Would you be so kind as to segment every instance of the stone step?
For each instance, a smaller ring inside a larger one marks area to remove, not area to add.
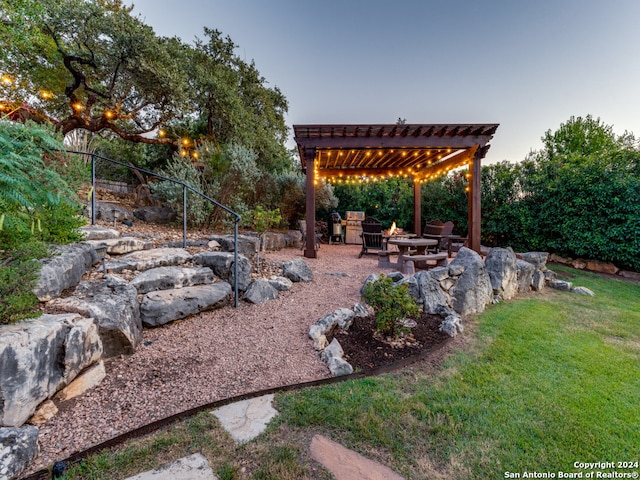
[[[120,238],[115,238],[100,240],[88,240],[84,242],[95,248],[102,245],[107,247],[107,253],[110,255],[121,255],[137,251],[145,250],[149,250],[153,248],[153,242],[134,237],[118,237]]]

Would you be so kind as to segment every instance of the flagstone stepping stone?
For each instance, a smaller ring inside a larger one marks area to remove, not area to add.
[[[207,460],[202,454],[198,453],[182,458],[154,470],[142,473],[135,476],[129,477],[126,480],[217,480]]]
[[[274,395],[271,394],[237,402],[218,408],[212,412],[219,420],[224,429],[240,444],[245,443],[255,438],[266,429],[268,424],[278,413],[272,406]]]
[[[310,448],[312,458],[321,464],[334,475],[335,480],[404,480],[404,478],[386,466],[374,461],[370,460],[354,451],[348,449],[324,436],[319,435],[315,435],[312,440]]]

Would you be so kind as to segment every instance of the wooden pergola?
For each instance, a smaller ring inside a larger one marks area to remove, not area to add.
[[[294,136],[300,156],[302,168],[306,175],[306,225],[308,233],[315,231],[315,187],[321,179],[332,181],[350,181],[356,179],[377,179],[395,177],[412,178],[414,186],[414,233],[420,235],[422,231],[421,208],[421,184],[454,169],[467,165],[471,175],[469,180],[468,235],[470,249],[480,252],[481,188],[481,162],[490,147],[489,143],[500,124],[329,124],[325,125],[294,125]],[[315,235],[307,235],[304,256],[308,258],[316,258]]]

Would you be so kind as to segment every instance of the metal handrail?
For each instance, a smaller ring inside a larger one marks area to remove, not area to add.
[[[64,150],[68,153],[83,155],[89,155],[91,158],[91,224],[95,225],[96,198],[95,193],[95,165],[96,159],[104,160],[108,162],[138,171],[182,186],[183,188],[183,248],[187,248],[187,191],[190,191],[200,196],[233,216],[234,226],[234,306],[238,308],[238,224],[241,219],[240,215],[231,209],[190,186],[182,181],[167,177],[152,171],[93,153]]]

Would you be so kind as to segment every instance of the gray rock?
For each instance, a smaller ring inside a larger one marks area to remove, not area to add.
[[[122,221],[124,220],[133,221],[134,217],[132,212],[119,204],[106,202],[100,202],[96,201],[96,213],[95,218],[109,222],[113,222],[114,220]],[[91,217],[91,202],[88,205],[88,216]]]
[[[403,273],[398,271],[391,271],[393,272],[389,272],[386,276],[392,280],[395,283],[400,281],[405,277]]]
[[[543,272],[544,274],[544,278],[546,282],[549,282],[557,279],[557,276],[555,272],[547,269]]]
[[[309,337],[313,340],[318,339],[321,335],[325,336],[331,334],[338,325],[339,318],[334,312],[326,315],[320,319],[314,324],[310,327],[309,333]]]
[[[516,254],[510,247],[504,248],[497,248],[493,248],[485,260],[485,267],[490,278],[493,294],[505,300],[509,300],[517,294],[518,288],[518,270]]]
[[[330,371],[333,376],[339,376],[353,373],[353,369],[351,365],[343,359],[344,352],[337,339],[334,338],[330,344],[321,352],[321,360],[327,363]]]
[[[451,337],[455,337],[459,333],[463,332],[462,318],[457,314],[451,314],[446,317],[440,325],[439,330],[447,334]]]
[[[134,252],[123,256],[117,259],[106,262],[106,266],[108,270],[118,273],[124,270],[142,271],[164,266],[174,266],[183,264],[192,259],[191,254],[184,249],[180,248],[159,248],[155,249]]]
[[[268,280],[259,278],[251,282],[246,291],[244,296],[244,300],[254,304],[260,304],[268,301],[278,299],[278,290],[272,286]]]
[[[312,281],[313,277],[312,271],[305,260],[301,258],[295,258],[295,259],[282,263],[283,271],[283,275],[287,278],[294,282],[308,282]]]
[[[118,277],[108,275],[106,280],[99,280],[80,283],[71,296],[55,300],[52,305],[65,312],[74,312],[86,317],[94,317],[104,348],[104,357],[108,358],[123,354],[128,355],[133,353],[142,340],[142,326],[136,288]]]
[[[556,279],[548,282],[547,281],[547,285],[551,288],[563,291],[571,291],[573,286],[571,282]]]
[[[574,287],[571,291],[573,293],[589,296],[595,296],[595,293],[591,290],[585,287],[579,286],[578,287]]]
[[[541,291],[544,287],[546,283],[545,274],[546,273],[538,269],[536,269],[533,274],[532,279],[531,286],[534,291]]]
[[[352,309],[355,317],[360,318],[367,317],[370,313],[366,305],[360,302],[357,302]]]
[[[291,247],[300,248],[302,241],[302,233],[298,230],[289,230],[285,236],[286,247]]]
[[[171,290],[165,290],[146,294],[143,298],[140,305],[140,314],[143,324],[150,327],[162,325],[204,311],[218,308],[227,304],[232,296],[232,287],[225,281],[210,285],[194,286]]]
[[[59,296],[62,291],[75,286],[79,283],[83,276],[97,260],[97,256],[93,247],[84,243],[78,243],[54,248],[54,255],[49,258],[41,260],[42,265],[37,286],[33,291],[40,301],[48,301]]]
[[[234,269],[234,254],[227,252],[203,252],[196,254],[193,258],[195,263],[211,268],[215,275],[233,285],[235,276]],[[239,254],[238,257],[238,289],[245,292],[252,280],[251,276],[252,266],[248,258]]]
[[[5,479],[9,480],[17,478],[35,459],[39,453],[39,449],[37,441],[39,432],[37,427],[31,426],[25,426],[20,428],[0,428],[0,479]]]
[[[353,322],[355,315],[354,311],[346,308],[339,308],[334,311],[333,315],[337,318],[336,319],[338,328],[344,330],[348,330]]]
[[[92,319],[83,318],[73,314],[65,315],[44,315],[37,319],[28,320],[19,324],[0,327],[0,400],[0,426],[20,426],[31,417],[40,403],[49,398],[75,378],[82,369],[96,362],[101,358],[103,350],[96,325]]]
[[[259,252],[260,244],[260,240],[257,236],[243,235],[238,235],[238,254],[251,259]],[[235,246],[234,237],[231,235],[214,235],[209,237],[209,240],[214,240],[218,242],[222,250],[226,252],[235,252]]]
[[[365,287],[369,284],[374,283],[380,279],[380,275],[373,273],[375,274],[370,274],[365,280],[362,287],[361,286],[360,294],[363,295],[364,293]]]
[[[546,264],[549,256],[549,252],[527,252],[525,253],[520,253],[519,256],[521,259],[535,266],[536,269],[543,270],[546,268]]]
[[[518,293],[525,293],[531,290],[531,288],[535,266],[532,264],[523,260],[517,259],[518,279]]]
[[[285,277],[279,276],[274,276],[269,279],[269,283],[278,291],[287,291],[291,289],[293,285],[292,281]]]
[[[485,310],[486,305],[490,304],[493,296],[493,292],[489,276],[484,265],[482,258],[474,251],[463,246],[459,251],[449,267],[449,272],[452,272],[452,266],[456,269],[462,266],[463,272],[459,277],[456,284],[450,291],[452,298],[451,304],[454,310],[462,315],[475,314],[480,313]]]
[[[265,232],[260,236],[261,242],[261,247],[262,251],[275,251],[280,250],[286,247],[287,243],[285,235],[280,233],[272,232]]]
[[[151,223],[162,224],[168,224],[175,220],[177,216],[174,210],[168,207],[158,206],[145,206],[134,210],[133,213],[134,217],[140,220]]]
[[[116,238],[103,240],[91,240],[84,242],[95,248],[102,245],[107,247],[107,253],[111,255],[122,255],[141,250],[149,250],[153,248],[153,242],[133,237],[120,237]]]
[[[441,306],[446,306],[450,305],[450,296],[441,288],[440,283],[443,271],[447,272],[447,267],[439,267],[432,269],[419,271],[415,274],[415,278],[418,284],[419,290],[419,297],[422,303],[424,313],[436,314]]]
[[[399,281],[393,284],[397,286],[405,285],[408,290],[410,296],[415,299],[421,301],[420,291],[420,287],[417,279],[413,276],[408,276],[403,278]]]
[[[101,240],[112,239],[117,238],[121,236],[120,232],[117,230],[103,227],[95,225],[91,226],[80,227],[79,230],[84,236],[85,241],[96,240]]]
[[[342,357],[334,357],[328,362],[328,366],[330,373],[334,376],[339,376],[348,375],[353,373],[353,367]]]
[[[136,276],[129,284],[136,289],[139,294],[144,294],[152,291],[173,289],[202,284],[210,284],[214,282],[214,278],[213,271],[207,267],[193,268],[177,267],[172,266],[168,267],[160,267],[145,271]]]

